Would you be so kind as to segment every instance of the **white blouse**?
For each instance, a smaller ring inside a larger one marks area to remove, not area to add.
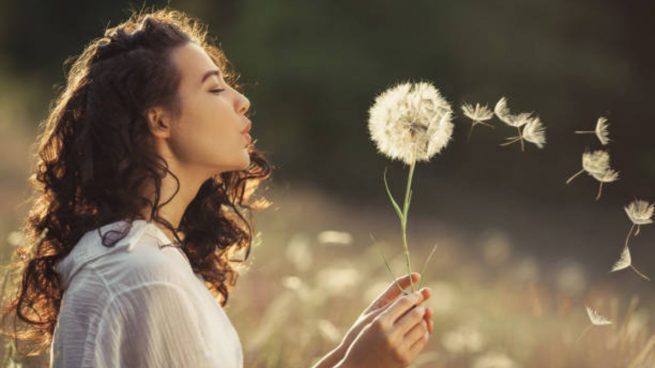
[[[223,309],[204,284],[201,276],[194,273],[185,255],[180,249],[170,246],[160,248],[159,245],[173,243],[155,224],[142,220],[135,220],[129,233],[111,248],[103,246],[97,228],[85,233],[70,253],[54,266],[63,283],[64,293],[50,351],[50,367],[60,368],[95,367],[186,367],[243,368],[242,347],[237,333]],[[127,221],[118,221],[99,228],[103,235],[110,230],[120,231],[130,225]],[[111,240],[113,232],[106,237]]]

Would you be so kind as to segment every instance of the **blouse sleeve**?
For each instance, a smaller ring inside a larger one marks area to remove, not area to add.
[[[166,281],[156,281],[142,284],[115,295],[108,304],[100,319],[96,342],[95,367],[215,367],[221,365],[211,360],[207,343],[203,337],[198,312],[181,286]]]

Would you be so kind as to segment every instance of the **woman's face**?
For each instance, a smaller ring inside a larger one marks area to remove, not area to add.
[[[171,58],[177,67],[181,77],[178,91],[181,109],[180,114],[170,125],[170,133],[168,143],[171,153],[181,165],[213,175],[221,172],[246,169],[251,162],[247,149],[251,139],[248,133],[252,124],[245,114],[250,106],[249,100],[225,82],[219,69],[202,47],[194,43],[189,43],[172,51]]]

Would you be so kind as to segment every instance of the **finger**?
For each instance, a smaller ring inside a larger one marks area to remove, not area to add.
[[[406,334],[413,328],[417,325],[424,323],[425,307],[421,306],[417,306],[417,307],[409,311],[398,320],[394,326],[394,330],[398,331],[402,335]]]
[[[421,321],[415,325],[404,335],[403,340],[403,344],[406,344],[406,346],[410,347],[418,340],[424,337],[428,331],[428,327],[427,322]]]
[[[432,333],[432,326],[433,328],[432,321],[432,313],[433,315],[432,309],[428,307],[427,309],[426,307],[426,314],[425,312],[424,318],[426,322],[428,325],[428,330],[431,335]]]
[[[411,357],[416,357],[424,348],[426,346],[429,339],[429,335],[425,334],[427,335],[425,335],[419,339],[409,348],[408,353]]]
[[[362,316],[361,319],[364,323],[368,323],[372,321],[373,319],[379,315],[385,310],[386,310],[386,307],[382,307],[373,310]]]
[[[390,303],[398,297],[402,292],[399,288],[405,289],[411,286],[411,284],[416,284],[421,280],[421,275],[417,272],[412,272],[412,273],[398,278],[393,281],[387,288],[384,292],[380,294],[372,304],[376,307],[380,307]]]
[[[422,302],[424,295],[420,292],[415,292],[405,296],[400,297],[393,302],[379,317],[387,320],[390,324],[394,324],[396,320],[416,305]]]

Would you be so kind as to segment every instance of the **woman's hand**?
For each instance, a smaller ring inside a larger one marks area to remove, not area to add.
[[[410,287],[410,275],[406,275],[395,280],[362,312],[347,332],[339,345],[320,360],[312,368],[333,367],[342,360],[352,343],[362,330],[362,329],[368,325],[401,295],[407,295],[405,289]],[[424,318],[430,335],[433,330],[432,312],[430,308],[426,308]],[[415,272],[411,274],[411,283],[416,284],[420,281],[421,277],[419,273]],[[424,300],[429,298],[431,294],[429,288],[424,288],[422,292]]]
[[[404,289],[410,287],[410,275],[406,275],[397,279],[388,286],[386,290],[379,295],[360,315],[346,333],[340,345],[342,351],[345,352],[363,328],[367,325],[378,315],[384,310],[403,293],[399,288],[399,286]],[[433,330],[432,311],[430,308],[426,308],[426,312],[424,318],[427,324],[430,335]],[[421,275],[414,271],[411,275],[411,283],[416,284],[420,283]],[[430,294],[429,288],[423,290],[425,299],[429,298]]]
[[[427,311],[426,307],[419,305],[430,296],[429,289],[425,288],[420,291],[399,297],[387,307],[383,307],[371,312],[377,314],[360,332],[351,343],[344,356],[337,366],[345,368],[375,367],[384,368],[404,367],[413,362],[425,346],[431,333],[425,316]]]

